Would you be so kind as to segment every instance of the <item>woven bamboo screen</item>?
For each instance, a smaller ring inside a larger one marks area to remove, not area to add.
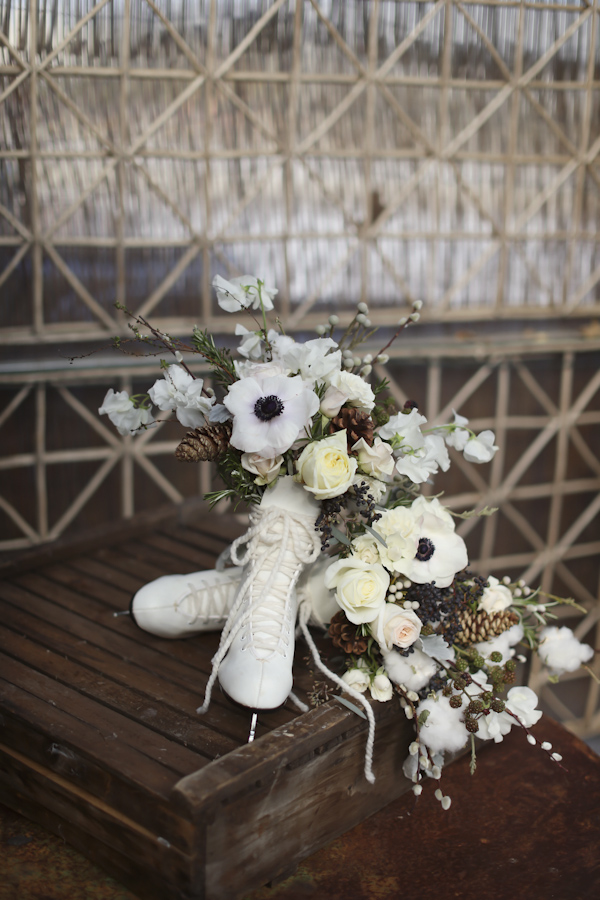
[[[1,0],[0,15],[0,286],[5,296],[0,323],[5,341],[31,343],[53,339],[102,338],[123,328],[112,306],[115,297],[175,331],[199,319],[217,330],[232,327],[215,306],[209,283],[214,275],[258,270],[279,286],[282,313],[291,325],[312,324],[322,307],[346,308],[359,298],[375,305],[374,321],[387,321],[415,297],[425,300],[428,318],[443,320],[598,313],[600,266],[597,227],[600,192],[600,98],[597,0],[566,2],[375,0],[244,0]]]
[[[210,286],[213,276],[257,272],[279,287],[279,311],[289,330],[308,330],[334,310],[343,321],[358,300],[368,300],[374,323],[392,326],[416,298],[425,300],[423,338],[411,333],[390,365],[393,392],[416,399],[431,421],[447,421],[452,406],[471,418],[474,428],[494,427],[501,450],[490,467],[473,467],[456,458],[448,477],[435,482],[449,506],[462,510],[480,502],[502,509],[494,518],[462,523],[472,561],[484,571],[517,575],[583,602],[589,612],[576,622],[579,635],[599,644],[600,461],[599,291],[600,101],[599,2],[361,0],[0,0],[0,493],[0,551],[10,552],[167,501],[176,502],[209,488],[209,469],[176,464],[172,454],[181,430],[167,423],[134,439],[121,439],[96,412],[108,387],[145,391],[156,375],[155,365],[125,357],[91,356],[70,366],[65,358],[95,349],[126,328],[113,303],[120,301],[171,333],[186,333],[197,322],[225,335],[235,324],[217,308]],[[597,685],[588,679],[542,690],[547,705],[581,735],[600,730]]]

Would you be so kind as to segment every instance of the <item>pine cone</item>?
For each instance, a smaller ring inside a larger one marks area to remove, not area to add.
[[[370,447],[373,443],[373,438],[374,424],[370,414],[363,410],[355,408],[342,408],[337,416],[333,417],[330,423],[329,429],[330,433],[334,433],[340,430],[347,430],[347,440],[349,450],[362,437]]]
[[[230,422],[223,423],[209,423],[186,434],[176,449],[175,456],[181,461],[193,462],[215,460],[219,458],[227,449],[232,431],[232,426]]]
[[[347,620],[343,612],[341,611],[333,615],[329,628],[329,634],[335,647],[342,649],[345,653],[359,655],[365,652],[368,646],[368,639],[359,634],[358,628]]]
[[[459,613],[458,620],[462,629],[456,635],[456,641],[463,645],[467,645],[488,640],[504,632],[519,621],[517,614],[508,610],[489,614],[482,609],[475,613],[468,609],[464,609]]]

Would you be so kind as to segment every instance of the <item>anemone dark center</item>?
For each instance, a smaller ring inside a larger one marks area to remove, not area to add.
[[[421,537],[419,540],[416,558],[420,561],[428,561],[433,555],[435,551],[435,547],[432,541],[428,538]]]
[[[268,421],[280,415],[284,409],[284,405],[280,398],[274,395],[270,395],[259,398],[256,402],[254,408],[254,412],[258,419],[264,421]]]

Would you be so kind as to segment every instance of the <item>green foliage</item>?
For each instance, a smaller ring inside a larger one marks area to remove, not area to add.
[[[193,343],[196,349],[207,361],[211,367],[215,379],[223,388],[228,388],[237,378],[230,350],[226,348],[217,348],[214,342],[214,338],[206,330],[202,331],[195,326],[193,333]]]

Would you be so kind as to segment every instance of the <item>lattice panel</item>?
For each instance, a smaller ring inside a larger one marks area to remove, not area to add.
[[[392,322],[415,297],[426,300],[425,315],[436,320],[534,316],[595,315],[600,311],[598,242],[600,115],[598,0],[511,2],[499,0],[357,0],[341,3],[312,0],[97,0],[0,0],[0,340],[19,343],[101,339],[125,328],[112,303],[117,299],[171,331],[187,330],[197,320],[217,331],[233,327],[215,305],[210,286],[213,275],[258,271],[280,287],[281,311],[290,328],[312,324],[333,308],[342,314],[359,299],[369,299],[375,322]]]

